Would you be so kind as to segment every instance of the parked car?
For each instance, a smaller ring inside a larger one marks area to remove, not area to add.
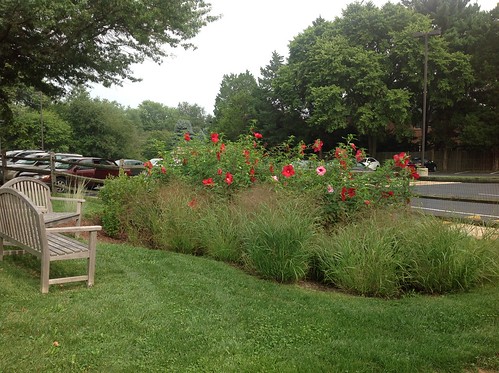
[[[20,176],[25,171],[22,169],[29,169],[30,172],[33,172],[32,168],[45,168],[49,166],[49,159],[48,161],[49,153],[40,152],[38,153],[31,153],[22,157],[24,158],[8,164],[9,167],[13,167],[16,169],[7,169],[5,175],[5,180],[8,181],[16,177]]]
[[[57,171],[81,177],[103,180],[111,176],[119,176],[119,167],[114,161],[95,157],[76,157],[74,158],[66,158],[56,164],[55,169]],[[74,179],[68,176],[57,174],[55,183],[57,192],[61,192],[67,190],[69,185],[74,184]],[[92,189],[102,184],[100,183],[89,179],[85,179],[84,186],[89,189]],[[49,185],[51,182],[51,175],[40,175],[38,178]],[[130,169],[124,169],[125,174],[130,175]]]
[[[131,159],[119,159],[121,160],[116,160],[115,163],[121,166],[121,162],[123,162],[124,169],[125,168],[126,168],[130,170],[130,174],[131,176],[135,176],[141,173],[145,170],[144,162],[139,160]]]
[[[7,163],[14,163],[20,160],[20,158],[24,158],[28,156],[29,155],[37,153],[46,153],[46,151],[42,150],[16,150],[7,152],[6,151]]]
[[[358,162],[359,164],[360,165],[368,169],[373,171],[377,170],[377,168],[381,166],[380,162],[374,158],[372,157],[366,157]]]
[[[428,171],[432,172],[436,172],[437,170],[437,165],[434,161],[426,159],[425,159],[424,163],[424,167],[428,168]],[[412,157],[409,163],[409,166],[420,167],[421,167],[421,158],[419,157],[414,157],[413,159]]]
[[[22,168],[28,169],[27,171],[16,169],[9,170],[6,174],[6,181],[10,180],[16,177],[23,176],[29,176],[31,177],[37,173],[34,169],[38,168],[43,169],[48,169],[50,166],[50,153],[44,152],[38,153],[32,153],[25,156],[24,159],[21,159],[13,163],[9,164],[9,167]],[[69,157],[83,157],[79,154],[69,153],[54,153],[54,160],[60,160]]]

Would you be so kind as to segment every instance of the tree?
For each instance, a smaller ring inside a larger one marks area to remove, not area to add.
[[[162,104],[148,100],[141,102],[137,110],[143,130],[146,131],[160,131],[162,130],[173,131],[175,124],[179,118],[178,112],[176,109],[168,107]]]
[[[91,99],[86,91],[80,91],[69,97],[67,101],[57,106],[57,109],[62,117],[72,126],[74,136],[73,141],[75,151],[82,154],[112,159],[127,158],[136,158],[140,157],[140,150],[141,146],[137,132],[136,126],[129,120],[126,110],[117,103],[105,100]]]
[[[4,136],[11,139],[12,148],[25,149],[39,149],[48,150],[56,152],[68,152],[73,150],[72,145],[73,135],[71,126],[65,121],[51,108],[43,109],[42,113],[25,105],[18,104],[13,106],[14,118],[14,126],[8,127],[5,131]],[[43,148],[42,145],[42,137],[43,139]]]
[[[431,133],[431,139],[445,149],[456,146],[492,151],[495,161],[495,168],[499,170],[499,133],[497,123],[499,123],[499,111],[497,107],[499,92],[499,6],[489,12],[480,11],[478,4],[470,4],[470,0],[443,0],[439,1],[423,0],[406,0],[402,2],[412,9],[429,17],[434,26],[442,29],[442,37],[447,43],[449,49],[457,53],[462,53],[469,59],[471,66],[471,72],[468,67],[462,74],[460,67],[456,67],[455,79],[450,82],[451,87],[466,81],[464,91],[458,100],[453,99],[453,105],[449,105],[435,112],[432,117],[433,124],[432,128],[437,130]]]
[[[192,127],[192,134],[197,135],[202,135],[208,130],[212,123],[212,116],[206,114],[205,109],[196,104],[192,105],[186,102],[181,102],[183,103],[179,103],[177,107],[178,115],[180,119],[189,121]]]
[[[194,46],[187,41],[198,33],[203,26],[217,18],[210,15],[211,5],[201,0],[182,1],[178,0],[161,1],[151,0],[74,1],[68,0],[3,0],[0,4],[0,109],[1,119],[8,121],[12,119],[9,107],[12,98],[10,88],[20,85],[32,87],[52,97],[62,93],[69,87],[92,82],[99,82],[105,85],[118,84],[124,79],[135,81],[130,68],[132,64],[142,62],[147,58],[159,63],[168,53],[165,46],[190,48]]]
[[[214,112],[214,128],[219,131],[224,133],[226,137],[232,140],[236,140],[239,135],[247,132],[254,122],[256,117],[256,104],[258,99],[256,95],[256,91],[258,87],[254,77],[248,70],[245,73],[224,75],[219,92],[216,97]]]
[[[344,14],[348,19],[329,22],[319,18],[314,24],[290,42],[290,54],[288,66],[280,78],[279,89],[287,104],[292,110],[300,112],[309,125],[321,129],[326,132],[331,132],[352,126],[359,134],[368,135],[370,152],[374,154],[376,150],[376,139],[384,134],[389,124],[405,127],[409,124],[410,92],[402,88],[391,86],[386,81],[388,59],[387,46],[390,42],[386,40],[389,30],[379,31],[384,25],[382,12],[369,2],[366,6],[355,4],[348,7]],[[380,40],[372,39],[380,36]]]

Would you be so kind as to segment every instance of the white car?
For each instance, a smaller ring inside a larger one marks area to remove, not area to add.
[[[376,171],[377,168],[381,166],[380,162],[374,158],[372,157],[367,157],[363,159],[358,163],[360,164],[364,167],[373,171]]]

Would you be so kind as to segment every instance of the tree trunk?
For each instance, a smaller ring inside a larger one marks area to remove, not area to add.
[[[444,147],[442,166],[442,171],[447,171],[448,167],[448,148],[446,147]],[[438,165],[437,166],[438,168]]]
[[[492,163],[493,170],[494,172],[499,171],[499,150],[498,148],[494,148],[492,152],[493,160],[493,165]]]
[[[376,157],[377,147],[377,139],[376,135],[368,135],[368,151],[370,156],[375,157]]]

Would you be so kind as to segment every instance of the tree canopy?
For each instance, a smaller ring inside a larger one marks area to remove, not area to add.
[[[130,65],[150,59],[159,63],[169,52],[166,47],[174,48],[180,46],[186,48],[194,47],[189,41],[208,23],[214,21],[217,17],[210,15],[211,5],[201,0],[171,0],[167,1],[147,0],[74,1],[70,0],[1,0],[0,5],[0,118],[8,123],[12,120],[9,104],[12,100],[12,88],[18,86],[32,87],[50,96],[61,94],[71,87],[96,81],[107,86],[121,83],[125,78],[135,82]]]

